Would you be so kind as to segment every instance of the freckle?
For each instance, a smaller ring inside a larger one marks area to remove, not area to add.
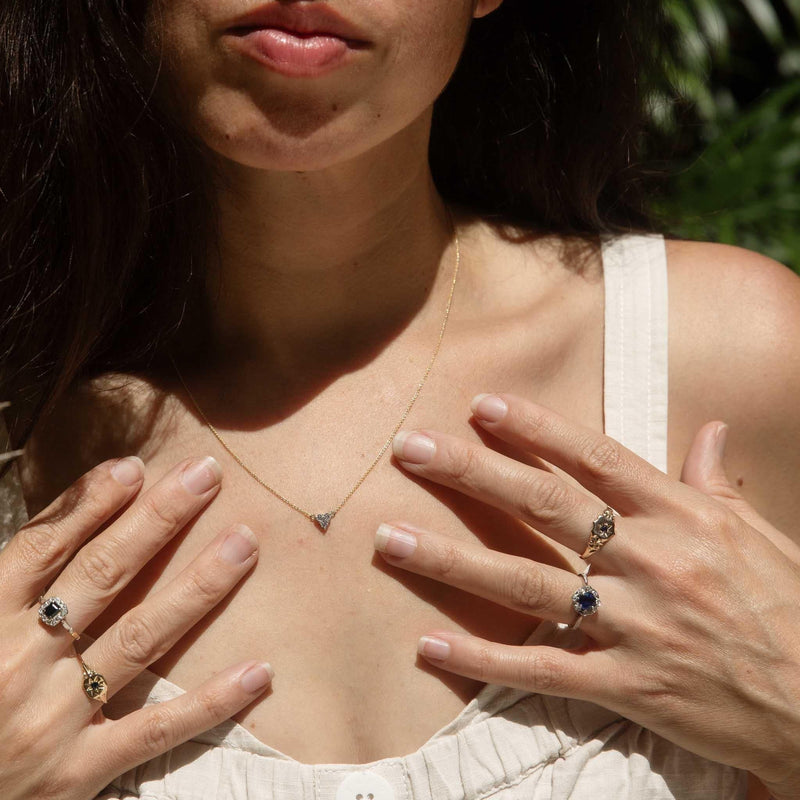
[[[333,103],[331,107],[331,110],[335,112],[336,111],[338,110],[338,104],[334,103]]]
[[[744,481],[744,479],[740,477],[739,477],[736,482],[737,486],[741,487],[743,485]]]

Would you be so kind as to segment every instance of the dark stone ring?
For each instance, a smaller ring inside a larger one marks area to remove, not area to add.
[[[45,599],[43,595],[39,599],[40,605],[38,611],[39,620],[49,627],[54,627],[60,624],[67,630],[76,642],[81,636],[72,627],[67,620],[68,608],[66,603],[61,598],[54,596]]]
[[[83,688],[86,695],[92,700],[99,700],[102,704],[107,702],[107,691],[108,687],[105,678],[100,674],[96,672],[86,665],[79,653],[75,653],[84,673]]]
[[[601,604],[600,598],[598,592],[588,584],[588,575],[591,565],[589,565],[584,572],[578,574],[583,580],[584,585],[573,593],[571,599],[573,608],[578,615],[574,623],[568,627],[573,630],[577,629],[582,622],[584,617],[595,614]]]

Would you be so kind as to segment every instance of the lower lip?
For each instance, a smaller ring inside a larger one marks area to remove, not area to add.
[[[280,29],[270,28],[263,28],[236,35],[245,51],[261,63],[282,74],[294,77],[313,77],[327,73],[344,63],[349,53],[355,48],[346,40],[330,35],[321,35],[301,36]]]

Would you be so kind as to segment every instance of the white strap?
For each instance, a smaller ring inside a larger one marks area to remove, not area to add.
[[[605,432],[664,472],[667,468],[668,344],[668,302],[666,248],[662,235],[631,235],[608,240],[603,243],[603,261],[605,292],[605,351],[604,398]]]

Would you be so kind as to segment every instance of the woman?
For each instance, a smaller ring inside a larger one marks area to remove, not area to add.
[[[748,251],[621,233],[646,233],[635,167],[637,81],[656,9],[648,3],[544,7],[521,0],[343,0],[337,3],[164,0],[155,3],[21,4],[2,11],[7,149],[3,170],[6,290],[4,383],[13,460],[7,479],[10,506],[28,518],[0,555],[4,652],[0,789],[4,798],[298,798],[745,797],[768,788],[776,798],[799,797],[795,601],[800,595],[796,481],[800,372],[792,344],[800,332],[800,285],[788,270]],[[721,463],[720,419],[730,426],[729,485]],[[666,273],[669,277],[669,398],[666,394]]]

